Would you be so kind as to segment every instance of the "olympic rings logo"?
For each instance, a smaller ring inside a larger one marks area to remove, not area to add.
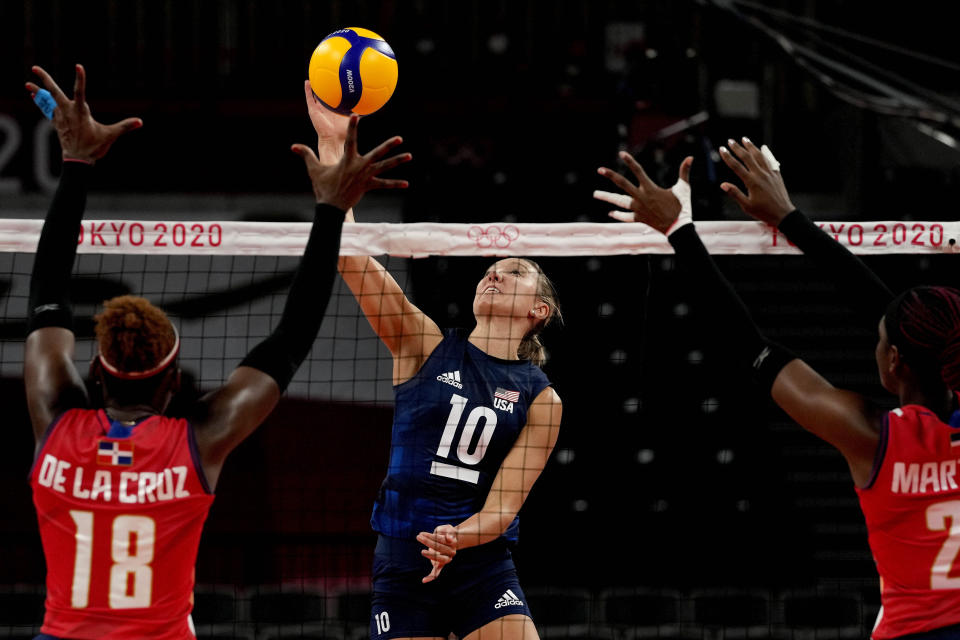
[[[484,229],[478,226],[474,226],[469,229],[467,234],[470,239],[474,240],[477,246],[482,249],[493,248],[507,248],[515,240],[519,237],[520,233],[518,229],[512,225],[508,225],[502,228],[492,224]]]

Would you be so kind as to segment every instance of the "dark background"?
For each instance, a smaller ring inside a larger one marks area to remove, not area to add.
[[[771,145],[781,158],[793,192],[831,194],[827,215],[943,215],[943,204],[956,195],[955,150],[915,130],[918,122],[948,134],[956,133],[958,63],[951,22],[940,3],[925,0],[880,11],[858,2],[523,1],[257,2],[252,0],[124,2],[0,2],[0,48],[6,61],[0,70],[0,110],[19,122],[24,139],[0,175],[21,178],[26,191],[34,190],[32,130],[39,117],[21,87],[38,63],[69,87],[75,61],[87,65],[92,112],[106,121],[137,114],[147,123],[97,174],[110,189],[134,192],[303,192],[307,185],[288,144],[313,138],[301,101],[309,54],[324,35],[343,25],[365,26],[385,36],[397,54],[400,72],[398,88],[389,105],[363,123],[363,141],[370,145],[391,134],[403,134],[417,161],[401,172],[412,181],[408,218],[499,218],[490,211],[524,211],[524,221],[602,216],[606,211],[590,202],[597,164],[614,162],[618,143],[655,161],[654,150],[667,151],[663,169],[672,179],[677,155],[695,154],[695,181],[712,183],[728,174],[708,153],[728,138],[746,135]],[[751,83],[754,93],[728,107],[721,88],[724,81]],[[663,128],[704,111],[707,123],[659,141]],[[698,196],[711,216],[720,212],[716,189],[699,189]],[[618,40],[607,35],[612,24],[631,35]]]
[[[222,193],[237,196],[239,218],[308,219],[309,207],[246,205],[243,197],[305,195],[309,188],[300,160],[288,151],[290,143],[313,141],[301,94],[309,54],[324,35],[343,26],[366,26],[384,36],[397,54],[401,77],[390,104],[361,123],[361,147],[399,133],[416,160],[396,172],[412,185],[397,205],[403,221],[603,221],[609,208],[592,200],[591,191],[607,187],[594,171],[626,147],[663,184],[673,183],[680,158],[693,153],[696,219],[744,218],[716,186],[733,177],[714,152],[727,138],[745,135],[774,147],[795,202],[818,220],[956,220],[959,63],[954,26],[939,2],[900,3],[883,8],[862,2],[505,1],[287,2],[222,1],[2,2],[0,9],[0,112],[12,119],[23,140],[15,147],[1,131],[0,177],[17,181],[0,194],[0,215],[42,215],[48,195],[35,158],[53,138],[33,139],[40,116],[21,86],[38,63],[69,87],[74,61],[86,64],[90,107],[102,121],[140,115],[146,127],[121,140],[96,170],[96,189],[148,203],[160,193],[185,196],[181,217],[204,216],[188,205]],[[556,454],[527,502],[518,559],[524,584],[589,588],[747,586],[770,590],[830,586],[864,588],[865,607],[875,607],[876,578],[852,487],[840,455],[797,427],[727,367],[709,312],[684,296],[668,256],[541,260],[559,287],[567,328],[546,332],[552,358],[547,369],[565,403],[564,426]],[[250,587],[293,579],[364,580],[373,538],[365,525],[387,453],[390,409],[287,398],[269,422],[235,452],[225,469],[200,551],[197,581]],[[872,357],[877,327],[854,322],[843,293],[800,258],[747,257],[718,259],[769,336],[790,346],[836,384],[892,404],[878,385]],[[1,393],[11,410],[3,476],[11,490],[3,507],[0,583],[42,582],[42,561],[24,478],[31,446],[19,380],[5,380]],[[409,294],[442,325],[469,325],[465,295],[435,282],[473,282],[484,267],[479,260],[415,260]],[[956,256],[890,257],[867,261],[897,290],[922,282],[958,284]],[[380,453],[359,469],[342,456],[359,442]],[[612,24],[627,24],[628,43],[611,40]],[[693,116],[697,123],[663,136],[664,129]],[[57,175],[56,160],[41,167],[41,175]]]

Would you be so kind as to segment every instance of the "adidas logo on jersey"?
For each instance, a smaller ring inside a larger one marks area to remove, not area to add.
[[[460,381],[460,373],[457,369],[457,371],[449,372],[439,375],[436,378],[437,380],[453,386],[459,389],[463,389],[463,385]]]
[[[512,606],[523,606],[524,603],[510,590],[507,590],[499,599],[495,605],[495,609]]]

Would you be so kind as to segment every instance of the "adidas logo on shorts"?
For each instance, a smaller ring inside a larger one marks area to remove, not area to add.
[[[510,590],[507,590],[499,599],[495,605],[495,609],[511,606],[523,606],[523,602]]]
[[[444,373],[436,377],[437,380],[453,386],[459,389],[463,389],[463,385],[460,381],[460,373],[459,370],[456,371]]]

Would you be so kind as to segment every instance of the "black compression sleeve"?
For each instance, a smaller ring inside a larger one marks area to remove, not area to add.
[[[691,288],[710,311],[711,321],[722,337],[726,347],[738,364],[752,368],[756,381],[769,390],[781,369],[795,357],[792,353],[764,337],[754,322],[751,315],[732,286],[719,270],[698,235],[693,224],[688,224],[672,233],[668,238],[675,251],[679,269],[687,279]]]
[[[69,282],[77,250],[77,240],[85,208],[89,177],[92,171],[92,165],[74,161],[65,161],[57,190],[50,205],[38,243],[30,283],[27,332],[50,326],[72,328],[72,316],[69,297]]]
[[[894,295],[886,285],[857,257],[821,229],[798,209],[785,216],[777,228],[808,257],[812,258],[830,279],[840,281],[845,288],[844,293],[853,299],[858,314],[863,316],[864,321],[874,325],[885,312]]]
[[[271,376],[283,392],[312,346],[321,325],[334,283],[344,215],[343,211],[331,205],[317,203],[311,232],[302,258],[289,291],[279,324],[269,336],[252,350],[242,362],[241,366],[253,367]]]

